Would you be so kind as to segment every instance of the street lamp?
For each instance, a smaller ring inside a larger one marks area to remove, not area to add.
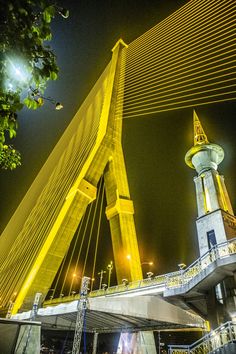
[[[49,297],[50,301],[51,300],[54,298],[55,292],[56,289],[54,288],[50,288],[48,291],[48,296],[51,291],[51,295]]]
[[[102,285],[103,275],[107,272],[105,270],[102,270],[97,274],[100,275],[99,287],[99,291],[102,287]]]
[[[107,284],[103,283],[101,286],[103,291],[104,289],[104,292],[107,288],[108,287]]]
[[[95,279],[94,277],[92,278],[91,279],[91,287],[90,291],[94,290],[93,289],[93,287]]]
[[[110,287],[111,274],[113,269],[113,263],[111,260],[107,267],[108,273],[108,282],[107,286]]]
[[[62,103],[58,102],[54,99],[51,97],[47,97],[43,96],[39,90],[34,88],[30,86],[29,90],[30,92],[30,94],[34,100],[36,102],[41,105],[43,104],[45,100],[49,102],[54,106],[56,110],[61,110],[63,107]]]
[[[154,274],[153,272],[148,272],[146,273],[148,278],[148,279],[152,279],[152,278]]]
[[[78,272],[78,269],[75,268],[72,274],[72,278],[70,283],[69,294],[69,295],[73,292],[71,291],[76,291],[77,287],[78,287],[78,283],[79,279],[81,279],[80,275],[77,273],[76,274],[76,270]]]
[[[122,283],[124,286],[128,286],[129,282],[128,279],[124,278],[123,280],[122,278]]]
[[[180,275],[180,279],[182,286],[184,282],[184,278],[183,275],[184,269],[186,266],[187,265],[183,263],[179,263],[181,264],[178,264]]]
[[[187,265],[183,263],[179,263],[181,264],[178,264],[179,270],[182,271],[186,266]]]

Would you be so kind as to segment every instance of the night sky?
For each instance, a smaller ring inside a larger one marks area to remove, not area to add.
[[[1,171],[0,176],[1,197],[0,202],[0,227],[2,231],[51,151],[101,73],[111,58],[111,49],[119,38],[129,43],[187,2],[176,0],[137,1],[119,0],[102,0],[98,1],[83,0],[60,2],[70,10],[70,17],[66,20],[59,17],[53,22],[53,40],[51,44],[57,54],[60,71],[59,80],[49,84],[46,94],[63,103],[64,109],[56,112],[48,103],[36,111],[23,110],[19,115],[19,129],[14,144],[22,153],[23,159],[22,166],[15,171]],[[192,120],[192,109],[186,109],[140,118],[124,119],[123,143],[131,196],[134,202],[136,227],[142,262],[152,260],[155,265],[153,269],[155,274],[177,270],[177,264],[181,262],[189,264],[198,257],[198,249],[196,239],[195,221],[197,214],[193,178],[196,173],[184,164],[184,156],[193,143]],[[195,107],[210,141],[223,146],[226,156],[219,169],[224,176],[234,209],[236,210],[235,199],[236,191],[235,170],[236,156],[235,123],[236,102]],[[108,251],[103,255],[104,267],[109,261],[111,256]],[[108,243],[109,236],[106,230],[103,241]]]

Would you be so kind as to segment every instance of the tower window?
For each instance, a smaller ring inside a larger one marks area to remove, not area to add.
[[[208,230],[207,235],[208,245],[209,249],[216,245],[217,244],[216,239],[215,233],[214,229],[209,231]]]

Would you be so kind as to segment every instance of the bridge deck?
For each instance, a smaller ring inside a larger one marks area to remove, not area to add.
[[[93,332],[118,332],[123,330],[130,331],[134,331],[140,329],[145,330],[163,328],[177,328],[196,327],[200,328],[204,327],[204,321],[199,317],[167,302],[159,296],[138,296],[134,298],[123,298],[117,297],[108,298],[104,297],[98,298],[89,298],[88,308],[86,316],[86,330]],[[77,311],[78,300],[72,302],[39,309],[36,319],[42,322],[43,327],[59,329],[74,329]],[[14,315],[13,319],[29,319],[32,311],[28,311],[20,314]]]

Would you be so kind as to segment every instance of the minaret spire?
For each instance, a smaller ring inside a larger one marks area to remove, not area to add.
[[[188,166],[196,170],[199,175],[203,172],[209,170],[214,169],[212,170],[217,170],[218,166],[222,161],[224,157],[224,151],[219,145],[215,144],[209,142],[207,137],[204,131],[200,121],[195,110],[193,112],[194,141],[194,145],[187,153],[185,157],[185,161]]]
[[[209,142],[207,137],[202,127],[201,123],[195,110],[193,110],[193,117],[194,135],[194,146],[204,144],[208,144]]]

